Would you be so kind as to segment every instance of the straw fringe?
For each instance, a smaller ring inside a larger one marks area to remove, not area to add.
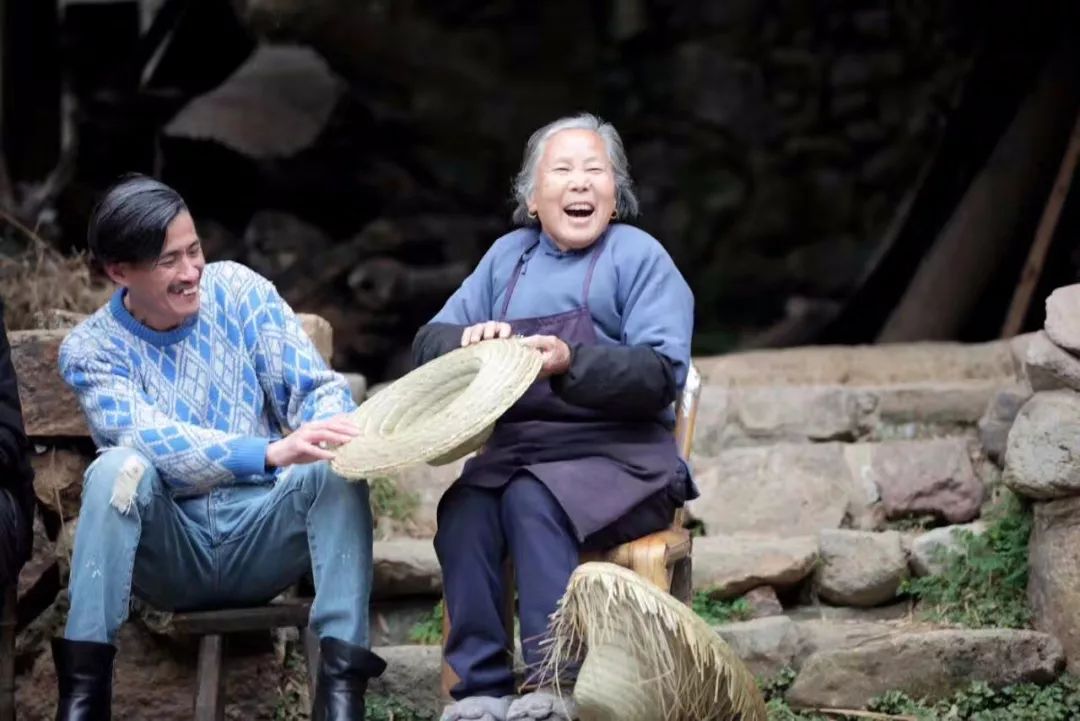
[[[589,649],[612,645],[629,650],[631,658],[624,668],[632,668],[636,662],[641,683],[647,684],[665,721],[767,721],[764,702],[752,676],[728,645],[690,609],[627,569],[609,563],[591,562],[578,566],[554,616],[544,666],[545,676],[558,685],[558,670],[569,661],[584,658]],[[588,667],[585,663],[577,686],[582,687]]]

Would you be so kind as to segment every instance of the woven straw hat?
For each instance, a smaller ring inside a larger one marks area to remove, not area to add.
[[[351,416],[361,431],[359,435],[337,448],[330,465],[336,473],[353,480],[391,474],[408,466],[426,462],[436,466],[461,458],[482,446],[490,434],[496,420],[516,402],[536,379],[542,364],[540,353],[522,344],[519,339],[499,339],[486,341],[450,352],[425,364],[399,379],[360,405]]]
[[[553,618],[552,637],[546,652],[545,676],[557,680],[556,670],[584,655],[573,693],[582,721],[767,721],[766,706],[751,674],[723,639],[688,607],[631,571],[611,563],[591,562],[578,566]]]

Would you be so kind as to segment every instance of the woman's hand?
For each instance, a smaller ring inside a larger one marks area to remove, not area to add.
[[[491,321],[487,321],[470,326],[464,329],[461,339],[461,346],[464,347],[486,340],[497,338],[510,338],[512,333],[510,324],[505,322]]]
[[[564,341],[555,336],[540,335],[538,336],[530,336],[522,340],[523,344],[540,351],[543,363],[538,377],[542,379],[555,375],[565,374],[569,369],[571,358],[570,348]]]

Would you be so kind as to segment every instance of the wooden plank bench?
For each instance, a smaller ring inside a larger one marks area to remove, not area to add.
[[[294,627],[298,629],[302,640],[308,669],[310,693],[314,696],[318,664],[319,648],[318,639],[308,626],[311,599],[295,598],[256,607],[185,612],[172,615],[169,626],[172,633],[199,637],[199,650],[194,699],[194,721],[223,721],[225,705],[225,676],[226,638],[228,634]]]

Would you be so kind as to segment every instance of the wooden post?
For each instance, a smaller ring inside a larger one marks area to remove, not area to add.
[[[320,662],[320,640],[317,635],[309,626],[304,626],[300,631],[305,653],[305,658],[308,674],[309,692],[312,702],[314,702],[317,690],[318,671]]]
[[[1031,248],[1009,308],[1000,334],[1002,338],[1012,337],[1021,331],[1026,317],[1054,236],[1061,213],[1067,199],[1080,155],[1080,114],[1079,112],[1070,139],[1060,165],[1059,171],[1040,219]]]
[[[196,682],[197,686],[194,707],[194,717],[196,721],[224,721],[224,701],[223,636],[216,634],[206,634],[200,640],[199,655]]]

